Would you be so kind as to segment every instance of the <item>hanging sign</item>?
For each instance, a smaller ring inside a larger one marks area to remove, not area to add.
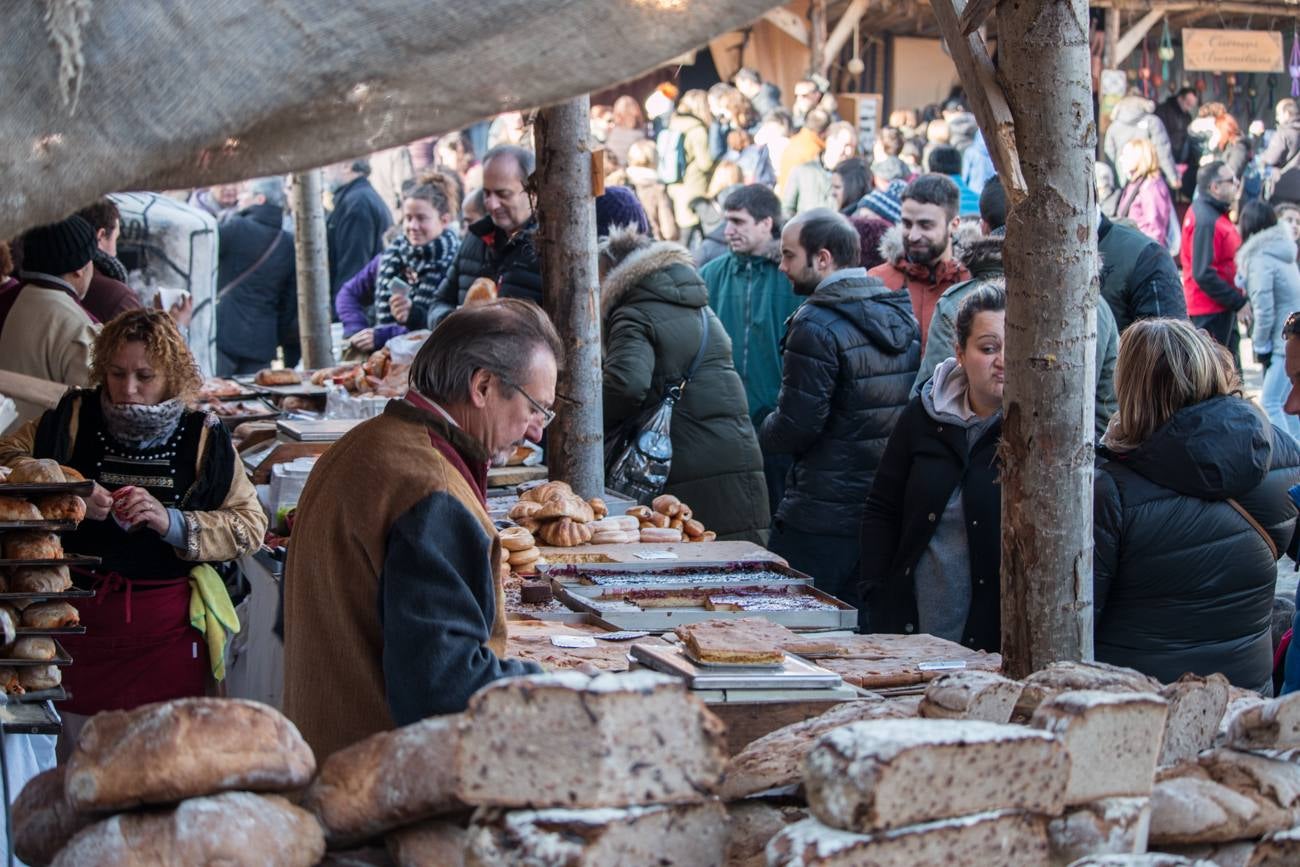
[[[1278,32],[1235,30],[1220,30],[1185,28],[1182,32],[1183,68],[1188,71],[1276,73],[1284,72],[1282,35]]]

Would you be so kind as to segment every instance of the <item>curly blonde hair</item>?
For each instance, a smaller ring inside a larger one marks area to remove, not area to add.
[[[92,386],[102,386],[106,380],[108,364],[117,351],[130,342],[145,343],[147,356],[152,366],[164,375],[168,388],[168,399],[179,396],[188,399],[199,390],[202,380],[197,363],[171,318],[164,311],[148,308],[125,311],[107,323],[97,337],[93,349],[90,379]]]

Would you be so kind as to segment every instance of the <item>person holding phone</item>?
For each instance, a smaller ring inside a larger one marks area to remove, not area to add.
[[[439,172],[432,172],[420,178],[402,197],[403,232],[366,268],[343,286],[336,301],[336,307],[351,349],[355,354],[368,353],[381,349],[392,338],[425,325],[426,311],[459,251],[460,237],[456,225],[457,195],[450,179]]]

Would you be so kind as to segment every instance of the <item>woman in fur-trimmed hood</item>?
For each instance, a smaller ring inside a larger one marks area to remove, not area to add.
[[[707,343],[700,366],[675,408],[671,424],[673,459],[666,491],[691,505],[696,517],[721,538],[765,542],[770,516],[761,455],[749,414],[743,385],[733,365],[731,342],[720,321],[708,306],[708,294],[687,249],[673,242],[655,242],[627,227],[614,229],[600,246],[601,310],[604,333],[604,422],[607,435],[662,399],[665,388],[683,379],[700,347],[703,321],[707,326]]]

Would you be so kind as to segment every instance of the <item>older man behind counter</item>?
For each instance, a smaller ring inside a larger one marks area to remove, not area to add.
[[[503,462],[520,440],[539,440],[550,415],[562,346],[554,328],[538,306],[515,298],[454,311],[439,325],[412,363],[408,397],[390,402],[381,416],[362,423],[337,442],[316,464],[300,500],[287,559],[285,582],[285,710],[320,758],[369,735],[430,716],[462,711],[475,690],[498,678],[538,672],[534,663],[501,658],[507,642],[502,593],[496,574],[501,544],[484,505],[488,462]]]

